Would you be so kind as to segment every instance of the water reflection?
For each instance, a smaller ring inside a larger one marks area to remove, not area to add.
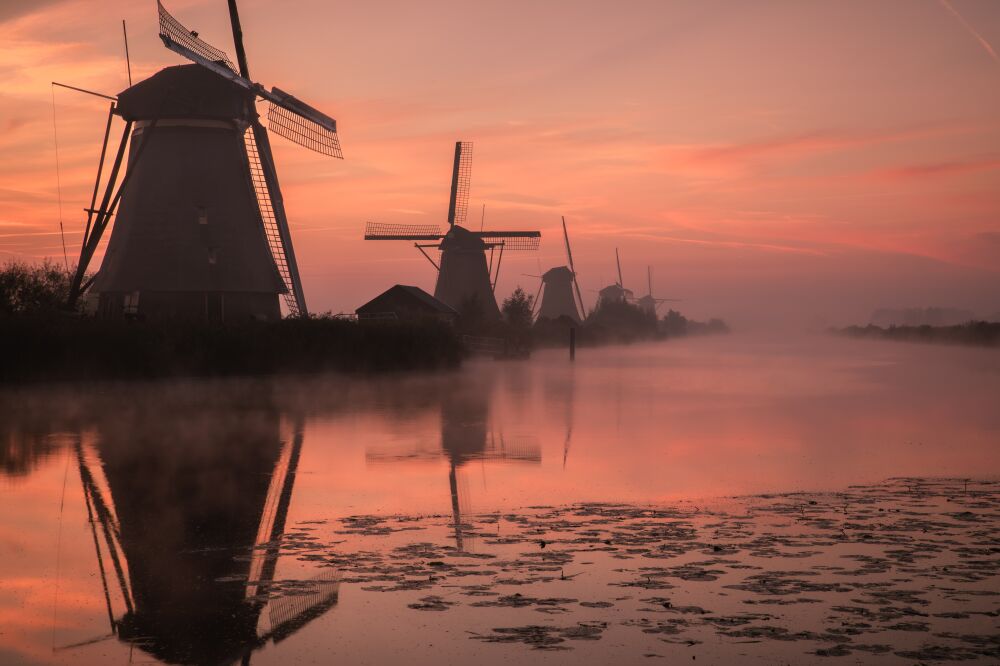
[[[81,481],[112,635],[165,662],[187,664],[249,662],[251,653],[271,641],[280,642],[337,604],[338,583],[335,569],[325,569],[313,580],[296,582],[293,595],[288,593],[289,582],[274,579],[304,440],[303,420],[283,424],[281,415],[265,403],[223,418],[214,406],[186,402],[172,418],[163,420],[159,401],[139,401],[95,422],[95,430],[79,435],[73,450]]]
[[[365,539],[390,551],[410,538],[434,540],[447,528],[445,559],[458,549],[486,555],[494,545],[473,541],[468,524],[506,526],[475,515],[518,514],[524,507],[584,502],[649,504],[733,494],[833,489],[900,476],[995,476],[1000,467],[999,358],[994,351],[808,339],[792,345],[733,338],[586,351],[570,366],[562,352],[539,352],[530,362],[469,364],[459,372],[365,378],[322,377],[48,387],[0,391],[0,545],[5,571],[0,583],[0,663],[107,662],[131,655],[178,663],[239,661],[286,662],[332,653],[409,656],[429,625],[414,623],[407,603],[372,592],[344,572],[341,613],[335,571]],[[349,527],[351,517],[446,513],[450,516],[422,533],[404,519],[387,532]],[[453,640],[464,628],[433,637],[473,660]]]
[[[523,434],[505,434],[503,430],[493,427],[489,413],[499,373],[489,371],[477,376],[456,378],[443,393],[438,393],[440,400],[440,447],[428,447],[421,440],[417,440],[404,450],[380,450],[377,446],[366,449],[366,461],[370,464],[407,463],[419,463],[445,459],[448,463],[448,484],[454,534],[457,550],[464,551],[472,545],[461,516],[469,507],[468,486],[460,481],[460,471],[471,462],[541,464],[541,447],[536,437]]]

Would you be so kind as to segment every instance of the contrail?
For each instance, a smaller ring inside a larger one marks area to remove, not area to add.
[[[951,4],[950,0],[939,0],[940,4],[960,21],[964,28],[972,35],[995,62],[1000,66],[1000,57],[989,43]]]

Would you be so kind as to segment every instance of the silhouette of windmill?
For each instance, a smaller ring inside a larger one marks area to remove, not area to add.
[[[538,294],[535,299],[535,304],[541,303],[537,313],[538,318],[557,319],[564,316],[579,324],[586,312],[580,291],[571,251],[566,223],[563,216],[562,224],[567,255],[568,266],[559,266],[550,269],[540,276],[541,282]],[[579,310],[577,300],[579,298]]]
[[[647,277],[648,291],[647,295],[640,297],[637,301],[637,305],[645,311],[655,314],[659,305],[666,302],[678,302],[683,299],[667,298],[655,298],[653,295],[651,267],[647,265]]]
[[[201,318],[213,320],[280,317],[278,295],[282,293],[289,315],[304,315],[308,313],[267,130],[257,115],[256,100],[267,100],[269,130],[305,147],[330,157],[342,157],[335,120],[275,86],[269,90],[251,80],[235,0],[228,3],[239,68],[223,52],[204,41],[170,15],[158,0],[160,37],[166,47],[196,64],[169,67],[123,91],[111,104],[79,261],[69,296],[70,307],[90,288],[99,293],[99,312],[104,317]],[[126,124],[110,168],[101,202],[97,204],[112,121],[117,114]],[[120,207],[102,264],[95,277],[85,282],[86,271],[120,202]]]
[[[632,290],[624,288],[622,274],[620,258],[618,248],[615,248],[618,280],[616,283],[599,290],[598,305],[606,303],[621,302],[633,302],[634,296]]]
[[[415,246],[439,272],[433,296],[462,313],[475,301],[486,317],[499,318],[499,311],[494,294],[504,251],[537,250],[539,243],[540,231],[471,231],[462,226],[466,222],[471,176],[472,142],[456,141],[448,215],[448,231],[443,234],[437,225],[415,225],[366,222],[364,240],[400,240],[413,241]],[[441,252],[440,263],[436,263],[424,248],[437,248]],[[498,250],[495,268],[493,267],[494,253]],[[489,265],[486,259],[487,248],[490,252]]]

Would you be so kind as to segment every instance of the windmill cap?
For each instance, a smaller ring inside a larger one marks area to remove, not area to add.
[[[458,225],[453,225],[448,232],[443,238],[440,247],[443,249],[448,249],[466,251],[482,252],[485,248],[485,244],[481,238],[476,234]]]
[[[566,266],[559,266],[550,269],[542,275],[542,279],[546,281],[557,281],[561,280],[566,281],[571,281],[574,276],[573,272]]]
[[[248,120],[253,105],[248,104],[249,94],[242,88],[200,65],[192,64],[169,67],[161,70],[150,77],[132,86],[119,94],[117,107],[120,114],[126,120],[144,120],[166,118],[184,118],[230,120]]]

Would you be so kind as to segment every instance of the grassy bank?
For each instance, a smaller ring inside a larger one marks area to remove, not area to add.
[[[965,324],[950,326],[892,326],[885,328],[872,325],[864,326],[851,326],[840,329],[832,329],[834,333],[859,338],[870,338],[912,342],[956,344],[982,346],[1000,346],[1000,322],[973,321]]]
[[[460,363],[461,347],[452,328],[435,322],[383,322],[368,324],[325,317],[222,325],[187,323],[115,322],[56,315],[0,317],[0,344],[5,357],[0,367],[0,383],[61,380],[124,379],[195,376],[228,376],[326,372],[375,372],[453,367]]]

